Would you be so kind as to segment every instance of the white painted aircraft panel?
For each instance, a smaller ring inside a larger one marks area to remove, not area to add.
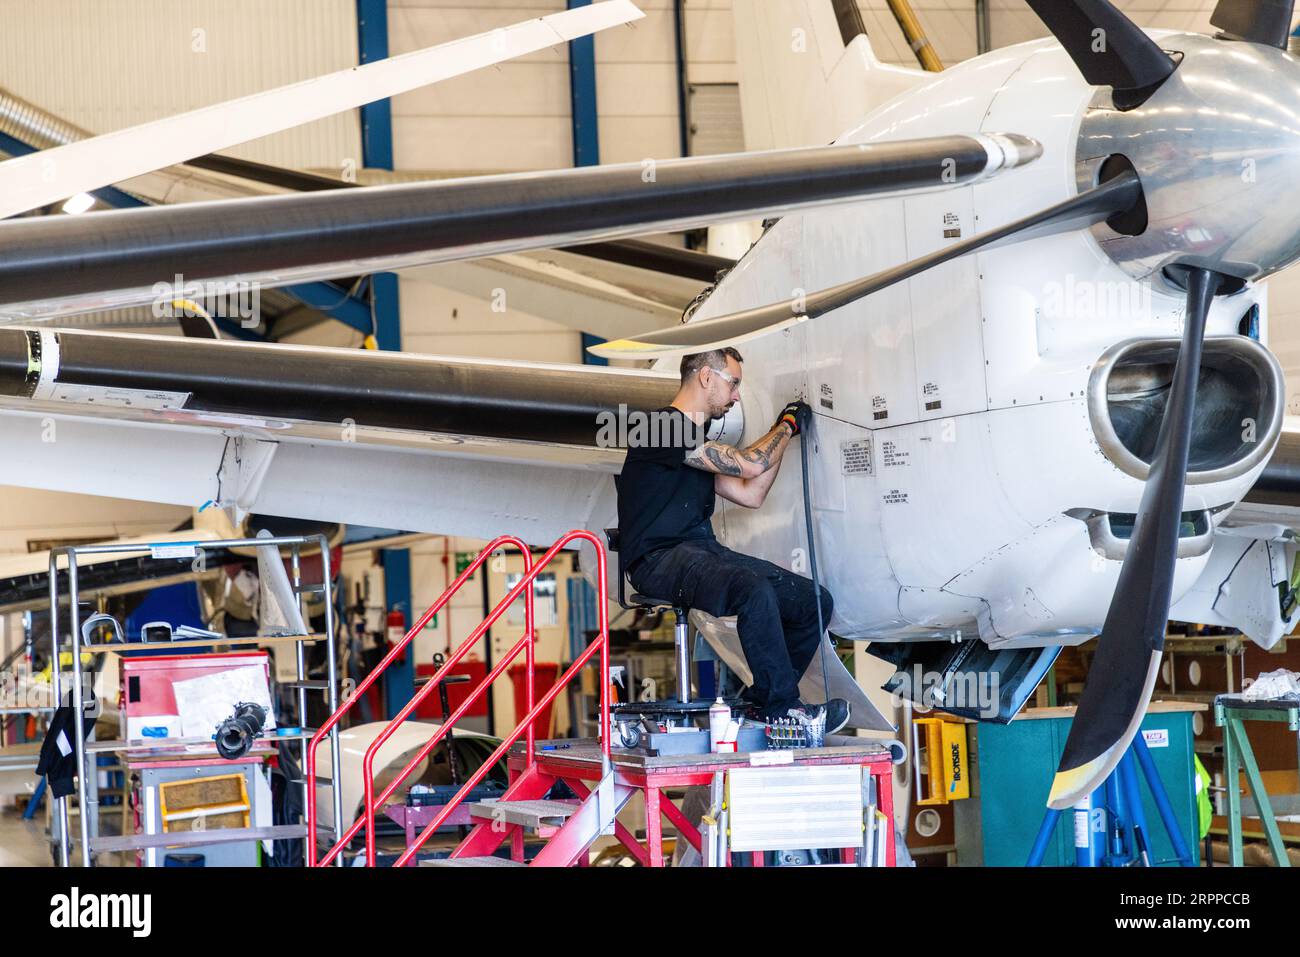
[[[985,415],[950,417],[874,432],[882,534],[898,581],[907,586],[940,587],[960,571],[1027,530],[1000,488],[994,449]]]
[[[935,419],[982,410],[986,407],[980,299],[977,266],[973,257],[967,256],[931,269],[907,281],[910,295],[916,358],[915,395],[920,419]],[[916,259],[969,237],[974,229],[971,190],[966,189],[905,199],[908,260]]]
[[[910,296],[906,284],[899,284],[806,324],[809,347],[809,402],[821,414],[869,428],[916,420],[918,410]],[[908,260],[903,201],[897,199],[812,213],[804,218],[805,249],[812,251],[805,266],[809,292],[849,281]]]

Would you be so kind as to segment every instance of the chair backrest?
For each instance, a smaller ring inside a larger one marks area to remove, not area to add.
[[[626,579],[623,559],[620,549],[621,537],[619,528],[604,528],[609,551],[618,555],[617,569],[618,587],[617,599],[621,607],[629,610],[634,607],[627,602],[626,595]]]

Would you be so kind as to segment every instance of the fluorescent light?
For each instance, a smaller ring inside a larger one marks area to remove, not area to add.
[[[82,192],[71,197],[63,204],[62,211],[67,214],[73,215],[83,213],[94,207],[95,199],[90,193]]]

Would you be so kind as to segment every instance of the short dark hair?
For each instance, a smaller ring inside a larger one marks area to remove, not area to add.
[[[735,347],[725,347],[723,348],[684,356],[681,361],[680,371],[681,381],[685,382],[693,375],[705,367],[717,367],[724,364],[727,358],[733,359],[738,363],[743,363],[743,358]]]

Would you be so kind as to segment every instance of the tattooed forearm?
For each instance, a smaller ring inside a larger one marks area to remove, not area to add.
[[[784,430],[774,430],[767,435],[739,453],[741,457],[750,462],[760,465],[764,472],[771,468],[773,454],[782,440],[784,434]]]
[[[707,442],[695,449],[688,451],[685,457],[686,464],[699,469],[727,476],[741,477],[761,475],[771,470],[780,459],[780,454],[790,435],[789,426],[779,425],[760,439],[743,450],[717,442]]]
[[[738,452],[735,448],[716,442],[708,442],[698,448],[688,452],[685,460],[687,464],[700,469],[724,475],[739,476],[743,474],[743,468],[737,459]]]

